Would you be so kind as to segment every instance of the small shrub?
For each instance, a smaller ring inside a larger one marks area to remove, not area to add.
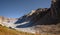
[[[2,26],[1,23],[0,26]]]

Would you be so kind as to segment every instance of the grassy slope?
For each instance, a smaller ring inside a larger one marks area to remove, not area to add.
[[[7,27],[0,26],[0,35],[34,35],[34,34],[23,32],[19,32],[15,30],[7,28]]]
[[[1,26],[0,24],[0,35],[35,35],[31,33],[23,32],[20,31],[20,32],[13,29],[10,29],[4,26]],[[44,33],[45,34],[41,33],[40,32],[40,35],[56,35],[60,35],[60,34],[56,34]],[[37,35],[39,35],[39,34],[34,34]]]

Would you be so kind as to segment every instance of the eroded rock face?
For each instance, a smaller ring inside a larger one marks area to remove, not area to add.
[[[60,3],[59,5],[60,1],[58,0],[52,0],[52,3],[50,8],[42,8],[44,9],[40,8],[35,11],[35,12],[32,16],[33,19],[30,19],[37,25],[42,25],[40,24],[45,25],[43,24],[48,25],[60,23]]]
[[[39,21],[38,20],[36,24],[40,24],[39,23],[41,24],[42,22],[42,25],[36,26],[36,30],[40,31],[38,33],[44,34],[45,35],[44,33],[47,33],[45,34],[47,35],[47,34],[50,35],[60,35],[59,32],[60,34],[60,3],[59,5],[60,1],[60,0],[52,0],[52,3],[50,8],[46,11],[44,12],[47,13],[43,16],[41,17],[40,15],[41,19]],[[42,12],[41,12],[42,14],[44,13]],[[39,12],[40,12],[40,11],[39,10]],[[51,34],[49,34],[49,33],[50,33]]]

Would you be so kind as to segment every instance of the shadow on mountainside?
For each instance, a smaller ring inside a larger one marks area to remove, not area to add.
[[[60,3],[60,0],[57,0],[56,2],[52,2],[51,7],[50,8],[44,8],[44,9],[42,9],[40,8],[35,11],[35,13],[34,13],[30,16],[27,17],[27,15],[24,15],[21,19],[18,19],[18,21],[15,24],[20,24],[24,22],[28,22],[28,23],[22,24],[22,25],[18,25],[18,26],[16,26],[16,28],[27,28],[28,27],[36,26],[36,25],[52,25],[52,24],[57,24],[60,23],[60,4],[59,3]],[[42,11],[41,11],[42,10]],[[29,22],[28,21],[29,21]]]

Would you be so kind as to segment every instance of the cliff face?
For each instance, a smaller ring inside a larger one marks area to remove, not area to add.
[[[51,11],[52,9],[51,13],[53,11],[54,12],[56,17],[60,18],[60,6],[59,2],[60,4],[60,0],[53,0],[51,6]]]
[[[32,21],[37,25],[47,25],[56,24],[60,23],[60,3],[59,5],[60,1],[58,0],[53,0],[50,8],[46,8],[40,9],[42,8],[37,9],[33,15],[32,14],[33,19],[30,21]],[[34,16],[36,17],[33,17]]]

